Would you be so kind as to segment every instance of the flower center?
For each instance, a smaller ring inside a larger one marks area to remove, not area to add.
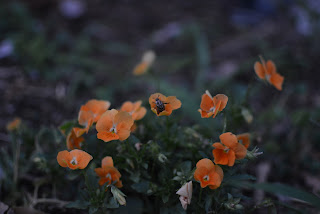
[[[210,109],[210,110],[208,111],[213,112],[215,111],[215,106],[211,108]]]
[[[115,133],[117,133],[116,126],[114,124],[113,126],[110,130],[110,132]]]
[[[106,178],[110,179],[111,181],[111,174],[109,172],[106,176]]]
[[[73,157],[71,161],[69,162],[73,165],[77,165],[77,162],[76,157]]]
[[[227,152],[231,149],[227,148],[223,150],[225,151],[223,152],[227,153],[229,153]]]
[[[207,175],[203,177],[204,182],[205,181],[208,181],[209,180],[209,176]]]

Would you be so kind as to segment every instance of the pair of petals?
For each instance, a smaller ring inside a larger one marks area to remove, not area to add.
[[[246,156],[247,150],[247,148],[243,145],[239,143],[237,137],[233,134],[230,132],[228,132],[223,134],[219,136],[221,143],[219,142],[214,143],[212,146],[216,148],[212,151],[214,158],[214,162],[217,164],[232,166],[234,165],[236,158],[237,160],[242,159]]]
[[[89,100],[86,104],[81,106],[78,116],[78,123],[86,128],[74,128],[74,131],[77,137],[79,137],[85,133],[89,133],[88,132],[93,123],[97,122],[100,118],[102,114],[108,110],[110,106],[110,102],[108,101],[99,100],[91,99],[93,100]]]
[[[248,133],[242,133],[244,134],[240,134],[236,136],[238,141],[242,144],[243,144],[245,148],[248,148],[250,144],[250,134]]]
[[[187,183],[182,186],[176,193],[176,194],[180,195],[179,199],[184,210],[188,209],[187,208],[187,205],[191,203],[192,193],[192,181],[191,181]]]
[[[100,168],[96,168],[95,170],[96,174],[100,177],[99,184],[99,185],[103,186],[106,182],[109,185],[113,183],[118,187],[120,188],[123,186],[121,181],[120,180],[121,175],[120,173],[114,166],[112,157],[108,156],[106,156],[102,161],[102,167]]]
[[[273,61],[269,60],[265,63],[264,59],[261,56],[261,63],[259,62],[257,62],[254,64],[254,68],[255,72],[260,79],[266,80],[271,84],[281,91],[282,90],[282,86],[284,79],[284,77],[278,73],[277,74],[276,67]]]
[[[118,139],[122,141],[126,139],[130,136],[130,130],[134,122],[131,115],[127,112],[123,111],[118,111],[114,109],[106,111],[102,116],[101,116],[96,125],[97,134],[97,138],[102,140],[106,142],[108,142],[112,140],[118,140]]]
[[[65,167],[67,167],[73,170],[76,169],[82,169],[86,168],[88,164],[93,158],[91,155],[84,151],[77,149],[75,149],[71,151],[70,152],[66,150],[62,151],[59,152],[57,156],[57,160],[60,166]]]
[[[145,115],[147,111],[146,108],[145,108],[141,106],[142,102],[140,100],[133,103],[129,101],[126,102],[121,106],[120,111],[124,111],[129,113],[134,121],[142,119]]]
[[[158,116],[167,116],[171,115],[172,111],[180,108],[181,106],[181,101],[176,98],[175,96],[171,96],[167,97],[160,93],[153,93],[149,98],[149,103],[151,107],[151,110]],[[156,99],[159,99],[163,104],[165,108],[163,111],[159,111],[156,104]]]
[[[217,94],[216,96],[212,97],[210,93],[207,90],[206,93],[202,95],[202,98],[199,111],[201,115],[202,118],[208,118],[212,116],[213,116],[214,119],[218,113],[219,112],[223,110],[226,106],[228,101],[228,97],[226,95],[222,94]]]
[[[195,180],[199,181],[202,188],[204,188],[208,185],[210,189],[214,189],[218,188],[221,184],[224,175],[222,170],[220,166],[216,165],[210,160],[206,158],[199,160],[196,165],[196,169],[194,175]]]
[[[147,72],[153,63],[156,57],[155,52],[150,50],[146,52],[143,55],[141,62],[137,65],[135,67],[133,71],[133,74],[136,75],[141,75]]]
[[[67,140],[67,146],[68,150],[72,150],[76,148],[82,149],[81,148],[81,144],[84,140],[84,138],[82,136],[78,137],[77,136],[74,129],[73,128],[69,134],[68,133]]]

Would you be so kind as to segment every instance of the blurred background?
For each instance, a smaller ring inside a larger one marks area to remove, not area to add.
[[[188,125],[200,124],[221,127],[222,117],[215,121],[202,119],[197,111],[203,92],[207,89],[213,94],[223,93],[229,96],[228,109],[237,119],[227,125],[227,130],[234,132],[251,132],[255,135],[253,144],[261,147],[265,154],[248,170],[262,181],[281,182],[318,194],[320,190],[320,179],[319,175],[320,163],[320,95],[319,91],[320,21],[320,1],[316,0],[236,0],[220,1],[206,0],[192,1],[174,0],[152,1],[108,0],[12,0],[0,2],[0,147],[5,148],[10,140],[5,128],[7,123],[16,117],[20,117],[30,128],[36,130],[42,127],[57,127],[64,121],[77,118],[77,114],[81,105],[91,98],[110,100],[113,108],[117,108],[125,101],[143,100],[148,110],[148,97],[155,92],[176,96],[183,102],[180,114],[183,119],[181,123]],[[260,81],[253,70],[254,63],[259,60],[259,55],[274,61],[280,74],[285,77],[283,91],[279,92],[275,88]],[[133,75],[132,70],[140,61],[143,53],[148,50],[153,50],[157,56],[149,74],[138,76]],[[243,116],[243,108],[253,116],[253,123],[248,123]],[[207,129],[208,137],[214,135]],[[278,198],[284,202],[289,198]]]

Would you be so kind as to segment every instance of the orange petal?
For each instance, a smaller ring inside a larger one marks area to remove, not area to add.
[[[222,182],[224,175],[223,170],[222,169],[219,165],[215,165],[215,171],[219,176]]]
[[[282,86],[284,79],[284,77],[277,73],[273,73],[275,74],[272,74],[269,80],[269,82],[273,85],[279,90],[281,91],[282,90]]]
[[[219,106],[218,110],[221,111],[226,107],[228,101],[228,97],[226,95],[222,94],[217,94],[217,95],[213,97],[213,102],[216,107],[219,102],[220,101],[221,101],[220,108]]]
[[[205,93],[205,94],[202,95],[202,98],[200,106],[201,109],[207,112],[211,111],[210,110],[214,105],[213,101],[210,96]]]
[[[145,107],[141,107],[137,109],[136,112],[135,111],[132,115],[133,120],[138,120],[142,119],[145,115],[147,111]]]
[[[235,153],[236,160],[237,159],[241,159],[245,158],[246,154],[247,154],[247,150],[245,146],[239,143],[238,143],[236,147],[233,148],[233,150]]]
[[[99,100],[91,99],[93,100],[89,100],[85,105],[94,115],[93,122],[97,122],[100,117],[103,113],[107,111],[110,106],[110,102],[108,101]]]
[[[84,140],[84,138],[82,137],[77,137],[75,131],[74,133],[74,129],[73,128],[67,137],[67,148],[70,150],[74,150],[72,149],[77,148],[81,149],[81,145],[80,145]]]
[[[197,168],[203,167],[209,170],[209,171],[213,169],[214,169],[214,165],[212,161],[209,159],[206,158],[199,160],[196,165]]]
[[[229,148],[234,148],[238,143],[237,137],[233,134],[230,132],[225,133],[221,134],[219,138],[220,138],[221,143],[228,147]]]
[[[97,134],[97,138],[103,140],[104,142],[108,142],[110,141],[119,139],[119,135],[115,133],[106,131],[101,131],[103,132],[98,132]]]
[[[266,68],[267,72],[268,75],[272,75],[278,72],[276,72],[276,67],[273,61],[269,60],[268,60],[266,64]]]
[[[141,62],[143,63],[138,63],[140,64],[136,65],[133,71],[133,74],[136,75],[141,75],[145,73],[146,73],[147,69],[148,71],[149,65],[147,62]]]
[[[214,161],[216,164],[227,165],[229,161],[228,155],[224,150],[220,149],[214,149],[212,152],[214,157]]]
[[[73,128],[73,130],[74,134],[75,132],[76,137],[79,137],[83,135],[87,130],[86,128],[80,128],[77,127]]]
[[[81,110],[79,111],[78,120],[79,124],[87,127],[88,126],[90,127],[92,125],[94,117],[94,115],[92,111],[87,111]],[[84,109],[82,106],[81,109]]]
[[[132,126],[134,121],[133,121],[132,117],[129,113],[124,111],[121,111],[117,113],[114,118],[114,124],[116,124],[117,128],[117,133],[118,131],[118,127],[121,127],[121,129],[125,129],[130,130],[131,126]]]
[[[209,112],[209,113],[200,109],[198,109],[198,112],[200,112],[202,118],[208,118],[212,116],[213,114],[213,112]]]
[[[133,102],[133,111],[137,111],[140,107],[142,103],[142,102],[140,99],[138,102],[137,100],[134,104]]]
[[[120,180],[116,182],[118,183],[115,184],[115,186],[119,188],[123,187],[122,181]]]
[[[164,94],[159,93],[156,93],[152,94],[149,98],[149,104],[152,105],[152,103],[155,107],[155,101],[157,98],[161,100],[163,102],[167,101],[166,100],[166,96],[162,95]]]
[[[173,111],[174,110],[175,110],[181,107],[181,101],[179,100],[174,96],[170,96],[168,97],[167,97],[166,101],[168,104],[166,105],[170,105]]]
[[[173,109],[171,105],[172,104],[165,104],[165,110],[159,113],[159,116],[164,115],[166,115],[167,116],[172,114]]]
[[[131,130],[129,129],[130,130],[125,129],[121,129],[117,131],[118,137],[119,135],[119,140],[121,141],[125,140],[130,136]]]
[[[111,167],[113,167],[114,166],[112,157],[108,156],[107,156],[103,158],[102,163],[102,168]]]
[[[211,145],[214,147],[214,148],[224,150],[228,148],[219,142],[217,142]]]
[[[65,167],[69,166],[68,165],[68,163],[71,159],[70,153],[66,150],[62,151],[60,151],[57,156],[57,160],[60,166]]]
[[[102,177],[99,181],[99,185],[102,186],[106,183],[108,184],[106,185],[110,185],[111,183],[111,179],[110,178]]]
[[[246,148],[248,148],[250,144],[250,134],[248,133],[243,133],[245,134],[241,134],[236,136],[239,142],[243,144]]]
[[[71,151],[70,154],[72,158],[75,157],[78,163],[76,164],[77,166],[77,168],[82,169],[86,168],[86,167],[88,164],[93,158],[91,155],[84,151],[76,149],[75,149]],[[70,164],[68,164],[69,166],[70,168]]]
[[[262,64],[260,62],[256,62],[254,65],[254,68],[255,72],[260,79],[265,79],[265,71]]]
[[[122,111],[130,112],[134,111],[134,106],[132,102],[126,101],[128,102],[123,103],[120,109]]]
[[[233,166],[235,162],[236,156],[234,151],[230,149],[227,153],[228,157],[228,166]]]
[[[118,111],[114,109],[106,111],[102,116],[101,116],[96,125],[96,129],[98,132],[109,131],[113,126],[113,122],[115,118],[115,116],[118,112]]]
[[[221,101],[217,101],[219,102],[215,105],[215,109],[213,113],[213,117],[214,119],[219,111],[221,105]]]
[[[106,175],[106,170],[102,168],[95,168],[94,170],[99,177],[105,177]]]

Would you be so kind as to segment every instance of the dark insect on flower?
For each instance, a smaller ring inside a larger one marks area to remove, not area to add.
[[[156,102],[155,102],[157,110],[157,112],[158,114],[163,111],[165,110],[165,104],[169,104],[168,103],[164,103],[158,98],[155,99]]]
[[[153,93],[149,98],[149,103],[151,107],[151,110],[158,116],[167,116],[171,115],[172,111],[177,109],[181,107],[181,102],[175,96],[171,96],[167,97],[160,93]]]

